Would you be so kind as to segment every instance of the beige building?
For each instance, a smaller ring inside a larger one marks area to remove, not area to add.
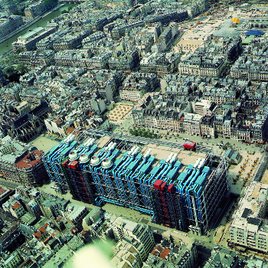
[[[183,125],[185,133],[189,134],[190,135],[194,135],[201,136],[201,129],[200,127],[202,116],[198,114],[189,113],[185,113],[184,122],[183,120]]]
[[[230,241],[235,244],[248,248],[268,253],[268,222],[265,218],[267,210],[268,186],[267,184],[263,184],[259,182],[254,182],[246,189],[246,193],[244,198],[240,200],[239,207],[233,216],[233,220],[229,230],[230,234]]]
[[[201,119],[200,129],[202,137],[213,138],[215,138],[215,128],[213,124],[213,122],[214,116],[208,116],[210,115],[206,116],[205,116],[202,118]]]
[[[168,116],[164,114],[157,114],[157,115],[152,112],[151,114],[149,113],[143,113],[143,111],[139,111],[136,109],[132,114],[135,125],[135,126],[139,127],[143,127],[153,129],[171,130],[175,132],[181,132],[182,126],[181,115],[177,114],[178,115],[175,114]]]
[[[268,81],[268,74],[267,70],[262,70],[252,69],[233,68],[232,68],[230,74],[230,75],[232,78],[241,79],[251,80],[258,81]]]
[[[204,116],[207,115],[211,115],[211,113],[212,113],[210,109],[211,105],[211,102],[207,100],[203,100],[203,99],[199,101],[193,103],[193,111],[197,114]]]
[[[149,226],[138,223],[133,222],[119,217],[113,222],[112,223],[112,229],[116,238],[120,241],[127,241],[138,253],[142,261],[146,260],[146,259],[148,255],[151,251],[155,244],[154,240],[153,233]]]
[[[231,138],[232,130],[232,120],[225,120],[222,126],[222,136],[225,138]]]
[[[137,249],[126,241],[121,241],[116,245],[115,249],[114,256],[111,262],[114,266],[114,267],[121,268],[141,268],[142,266],[142,260],[140,255]]]
[[[144,92],[139,90],[129,89],[127,90],[121,90],[120,93],[120,97],[122,100],[126,100],[135,102],[139,101],[142,97]]]
[[[226,67],[226,64],[223,57],[218,57],[215,59],[211,59],[209,63],[205,64],[204,64],[200,61],[201,62],[197,62],[191,61],[193,62],[188,61],[180,62],[178,66],[178,70],[179,74],[184,75],[209,76],[207,77],[219,77],[222,73]]]
[[[234,127],[232,128],[231,137],[232,139],[242,141],[251,142],[252,138],[251,137],[251,133],[250,128]]]
[[[147,95],[136,105],[132,111],[132,116],[134,123],[135,127],[141,127],[145,128],[154,129],[170,130],[178,133],[182,131],[183,116],[183,112],[187,104],[176,101],[175,107],[171,106],[169,107],[170,103],[175,104],[168,99],[162,100],[162,95],[160,95],[160,100],[157,99],[159,95]]]

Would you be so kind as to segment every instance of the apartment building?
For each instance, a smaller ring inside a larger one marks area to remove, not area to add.
[[[160,85],[159,80],[156,75],[157,74],[136,72],[127,76],[126,78],[123,82],[122,87],[120,90],[120,95],[121,99],[136,102],[140,100],[145,93],[154,91],[155,89],[159,88]]]
[[[202,116],[198,114],[189,113],[185,113],[184,116],[183,122],[183,126],[184,132],[188,134],[193,135],[201,136],[201,122]]]
[[[13,181],[17,183],[30,186],[41,185],[48,181],[48,177],[42,161],[43,152],[19,142],[17,141],[12,141],[10,137],[6,136],[0,143],[0,176],[8,181]]]
[[[266,217],[267,209],[268,185],[264,184],[260,182],[254,182],[246,189],[244,198],[240,199],[239,206],[235,213],[229,230],[230,234],[230,241],[235,244],[244,247],[254,250],[263,252],[268,254],[268,222]]]
[[[220,77],[225,71],[228,65],[228,62],[232,62],[240,56],[242,50],[241,47],[241,38],[221,38],[214,36],[210,36],[210,37],[204,45],[204,46],[199,48],[193,53],[182,59],[178,66],[178,70],[180,74],[187,75],[205,76],[212,77]]]
[[[157,94],[155,95],[151,95],[147,96],[132,110],[132,114],[135,126],[148,128],[159,129],[172,130],[176,132],[181,132],[183,124],[183,111],[186,109],[187,105],[183,100],[178,100],[173,102],[169,99],[162,96],[162,95]]]
[[[230,76],[237,79],[249,80],[258,81],[268,81],[268,67],[266,59],[268,54],[267,49],[267,43],[265,37],[259,37],[254,43],[245,48],[243,55],[236,61],[232,67],[230,72]]]
[[[118,217],[115,221],[111,223],[111,227],[114,233],[115,237],[119,240],[126,240],[136,249],[140,256],[143,262],[147,257],[153,248],[155,244],[153,233],[149,226],[143,224],[130,221],[126,219]]]
[[[47,36],[48,36],[56,31],[57,31],[57,27],[48,27],[44,28],[42,27],[38,27],[31,31],[30,31],[19,37],[18,37],[17,41],[13,42],[12,44],[13,50],[17,52],[22,51],[32,50],[36,49],[36,46],[37,42],[38,42]]]

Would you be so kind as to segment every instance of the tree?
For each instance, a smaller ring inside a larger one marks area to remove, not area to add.
[[[170,237],[170,241],[173,245],[175,241],[172,235],[170,233],[170,236],[169,239]]]
[[[44,0],[45,5],[49,7],[49,8],[53,8],[54,7],[58,4],[58,0]]]
[[[24,64],[19,61],[18,57],[15,53],[11,53],[6,56],[2,57],[0,61],[0,66],[2,66],[3,73],[6,79],[7,79],[13,82],[14,81],[19,81],[20,76],[24,74],[28,71],[28,68]]]

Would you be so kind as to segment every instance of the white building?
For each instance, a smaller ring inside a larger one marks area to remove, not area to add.
[[[138,223],[133,222],[119,217],[113,222],[112,223],[112,229],[116,238],[119,240],[125,240],[135,248],[139,254],[142,261],[146,260],[146,259],[148,255],[151,251],[155,244],[152,231],[148,225],[145,225]]]
[[[201,134],[200,126],[202,117],[201,115],[192,113],[185,113],[185,115],[183,123],[185,133],[189,134],[190,135],[195,135],[200,136]]]
[[[137,249],[132,245],[125,241],[121,241],[116,245],[114,254],[115,254],[111,262],[114,266],[114,267],[121,268],[141,268],[142,266],[142,260],[140,255]]]
[[[251,249],[260,251],[268,253],[268,221],[264,217],[266,216],[267,208],[268,189],[268,185],[257,182],[253,182],[246,191],[245,197],[240,200],[239,207],[235,213],[233,217],[233,221],[230,227],[230,241],[238,245],[246,247]]]

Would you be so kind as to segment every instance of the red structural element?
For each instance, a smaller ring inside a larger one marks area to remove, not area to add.
[[[167,226],[169,226],[171,225],[171,221],[169,213],[168,200],[166,194],[167,194],[167,190],[171,187],[167,185],[167,183],[161,180],[157,180],[154,184],[155,194],[156,201],[158,209],[158,216],[159,220]]]
[[[184,149],[187,150],[195,150],[196,148],[196,143],[194,142],[187,142],[183,144]]]
[[[63,166],[66,173],[67,182],[69,186],[70,191],[74,198],[74,199],[88,203],[92,203],[94,202],[94,198],[93,189],[90,182],[87,179],[86,175],[84,175],[82,170],[80,168],[79,161],[77,160],[71,161],[67,159],[67,160],[62,163]]]
[[[69,168],[74,169],[76,169],[78,165],[78,161],[74,160],[76,161],[71,161],[73,162],[69,163],[68,167],[69,165]]]
[[[170,184],[168,187],[168,192],[170,193],[174,193],[176,190],[174,186],[174,184]]]
[[[69,162],[68,158],[67,160],[65,160],[62,164],[63,167],[68,167]]]
[[[162,180],[157,180],[154,184],[154,188],[158,190],[160,190],[160,187],[163,182]]]
[[[165,182],[163,182],[160,187],[160,190],[163,191],[165,190],[165,186],[168,184]]]

